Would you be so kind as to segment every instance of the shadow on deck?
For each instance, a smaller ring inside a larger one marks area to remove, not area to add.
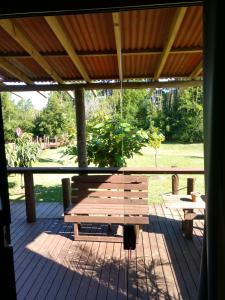
[[[197,293],[202,243],[203,221],[195,221],[193,240],[186,240],[181,233],[181,224],[182,212],[178,210],[168,210],[164,206],[156,205],[150,205],[150,222],[148,226],[144,226],[137,249],[133,252],[129,261],[127,252],[123,250],[122,245],[118,243],[88,242],[73,242],[73,225],[62,222],[62,205],[55,203],[43,203],[37,205],[37,223],[27,224],[25,220],[25,203],[13,203],[11,207],[12,213],[12,222],[11,231],[16,275],[17,293],[18,299],[133,299],[196,299]],[[104,226],[92,226],[91,231],[104,230]]]

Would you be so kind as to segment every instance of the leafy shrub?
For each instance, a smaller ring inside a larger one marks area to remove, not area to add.
[[[31,167],[32,163],[36,161],[41,151],[40,145],[36,143],[32,142],[32,135],[27,133],[23,133],[23,135],[15,140],[15,144],[14,145],[10,144],[6,145],[6,151],[7,165],[13,167]]]
[[[88,164],[92,163],[100,167],[119,167],[126,166],[126,159],[131,158],[136,153],[141,154],[140,151],[142,147],[146,144],[148,140],[148,136],[146,132],[142,129],[139,130],[127,123],[121,121],[117,119],[113,119],[109,117],[105,117],[101,123],[97,123],[97,120],[92,120],[88,127],[87,144],[87,148]],[[66,150],[63,155],[77,155],[77,149],[76,145],[70,145]]]

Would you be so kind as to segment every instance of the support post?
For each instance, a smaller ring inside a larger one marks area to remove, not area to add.
[[[62,189],[63,199],[63,203],[64,211],[70,206],[71,202],[71,198],[70,194],[71,196],[70,189],[70,179],[68,178],[63,178],[62,181]]]
[[[187,178],[187,194],[190,195],[193,190],[194,192],[195,184],[195,179],[193,178]]]
[[[78,167],[87,167],[87,160],[86,139],[86,132],[85,113],[84,92],[84,88],[77,88],[75,91],[75,100],[76,118],[77,138],[78,161]]]
[[[25,173],[24,174],[25,192],[26,213],[27,217],[27,222],[35,222],[36,220],[36,212],[35,201],[34,188],[33,173],[31,172],[27,172]]]
[[[176,194],[175,195],[179,194],[179,178],[178,174],[173,174],[172,177],[172,194]]]
[[[193,234],[193,218],[189,219],[188,216],[189,215],[193,213],[193,209],[187,209],[189,210],[184,210],[184,221],[182,222],[182,226],[183,232],[184,232],[187,239],[191,239]],[[194,191],[195,178],[187,178],[187,194],[190,195],[192,191]]]

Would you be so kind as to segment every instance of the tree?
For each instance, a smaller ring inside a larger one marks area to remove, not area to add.
[[[155,165],[157,168],[157,151],[160,147],[162,142],[165,140],[165,136],[161,133],[159,132],[159,128],[152,126],[149,136],[149,143],[152,148],[154,148],[155,152]]]
[[[34,127],[34,120],[37,113],[35,110],[31,100],[29,99],[20,99],[15,106],[16,110],[17,118],[17,127],[19,127],[25,132],[32,132]]]
[[[99,124],[98,119],[92,120],[88,127],[89,128],[87,138],[87,148],[88,164],[92,163],[99,167],[119,167],[126,166],[126,159],[131,158],[136,153],[141,154],[140,151],[143,146],[147,144],[148,137],[147,133],[143,130],[138,129],[125,122],[123,122],[119,119],[112,118],[105,116],[104,120]],[[76,144],[72,146],[68,147],[64,154],[65,155],[77,155],[77,151]]]
[[[35,120],[35,127],[33,131],[35,135],[43,136],[46,135],[51,136],[49,137],[59,136],[67,132],[72,130],[70,129],[75,127],[75,113],[72,102],[69,96],[64,92],[52,92],[50,95],[47,106],[42,110]]]
[[[11,98],[10,95],[10,93],[4,93],[4,91],[1,95],[2,103],[2,109],[4,125],[4,131],[5,141],[7,141],[9,142],[14,140],[15,138],[15,131],[17,127],[17,116],[15,104]]]
[[[178,142],[203,142],[203,91],[201,87],[191,87],[184,89],[174,89],[164,90],[162,94],[162,106],[158,110],[158,116],[155,120],[155,125],[161,128],[165,135],[167,140],[172,140]]]

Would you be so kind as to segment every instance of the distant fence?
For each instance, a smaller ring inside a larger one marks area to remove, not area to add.
[[[200,168],[124,168],[105,168],[89,167],[85,168],[73,167],[32,167],[28,168],[22,167],[7,167],[8,174],[24,174],[25,192],[26,213],[28,222],[34,222],[36,219],[36,207],[35,200],[34,183],[33,174],[89,174],[116,174],[114,173],[123,174],[144,174],[148,175],[153,174],[172,174],[172,193],[178,193],[179,187],[179,174],[204,174],[204,169]],[[187,187],[190,189],[190,182]]]

